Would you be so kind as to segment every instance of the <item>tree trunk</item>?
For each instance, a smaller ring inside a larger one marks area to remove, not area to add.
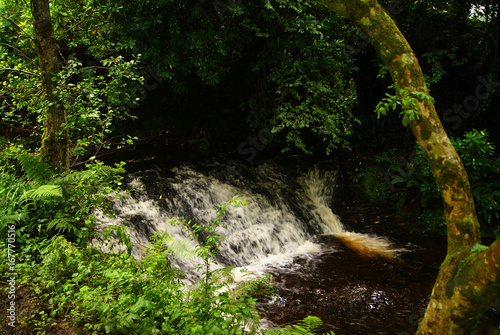
[[[442,126],[433,104],[428,100],[418,101],[419,117],[408,123],[417,139],[430,166],[442,196],[447,227],[448,243],[447,256],[441,267],[424,317],[416,334],[426,334],[453,335],[468,334],[475,326],[482,315],[493,301],[500,296],[500,240],[495,241],[488,249],[476,247],[480,242],[480,232],[475,210],[470,184],[464,167]],[[408,43],[392,19],[376,0],[317,0],[339,14],[349,19],[369,37],[370,41],[389,70],[396,88],[412,92],[428,93],[423,74],[416,57]]]
[[[54,35],[50,13],[49,0],[31,0],[31,9],[33,17],[33,22],[35,34],[35,42],[37,49],[39,60],[42,82],[42,88],[44,99],[46,103],[44,114],[44,127],[40,152],[43,161],[48,162],[56,172],[69,169],[69,138],[65,108],[58,100],[54,92],[57,82],[53,80],[59,71],[58,54],[58,49]]]

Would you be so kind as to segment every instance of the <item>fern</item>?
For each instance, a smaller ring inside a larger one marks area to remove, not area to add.
[[[167,232],[158,231],[150,237],[151,244],[146,245],[146,249],[150,252],[160,254],[166,251],[167,254],[171,254],[178,258],[191,259],[195,259],[197,256],[196,249],[188,241],[178,240],[169,236]]]
[[[30,188],[26,183],[20,182],[16,176],[6,173],[0,173],[0,200],[7,201],[11,201],[14,199],[18,199],[26,189]]]
[[[29,154],[20,154],[17,158],[21,166],[23,171],[25,172],[28,179],[33,181],[38,184],[41,184],[46,182],[53,176],[53,172],[48,164],[41,162],[36,156]]]
[[[471,254],[474,253],[479,253],[484,251],[488,249],[488,246],[485,246],[480,244],[476,244],[471,248],[470,252]]]
[[[5,224],[17,223],[26,219],[28,214],[26,210],[18,207],[18,200],[29,186],[27,183],[20,182],[16,176],[8,173],[0,172],[0,223]]]
[[[21,212],[16,212],[12,214],[0,216],[0,223],[3,224],[14,224],[20,222],[24,220],[28,217],[28,212],[24,211],[19,211]]]
[[[62,233],[67,232],[75,234],[78,232],[78,228],[76,227],[67,220],[63,218],[56,218],[48,223],[47,225],[47,229],[49,230],[54,229],[57,231]]]
[[[236,268],[233,266],[228,266],[223,268],[217,269],[211,272],[212,274],[211,278],[213,282],[214,283],[219,284],[217,283],[233,284],[235,280],[234,279],[234,275],[233,277],[232,270]]]
[[[62,197],[62,190],[60,186],[56,185],[42,185],[37,188],[26,191],[24,193],[20,198],[20,202],[28,201],[43,200],[55,197]]]
[[[320,327],[323,323],[319,317],[313,316],[308,316],[305,318],[296,325],[288,326],[283,329],[272,329],[265,332],[265,335],[314,335],[318,332]],[[333,331],[332,331],[324,335],[335,335]]]
[[[298,324],[293,326],[294,327],[294,331],[298,334],[314,334],[322,324],[322,320],[318,317],[312,316],[308,316],[300,322]]]

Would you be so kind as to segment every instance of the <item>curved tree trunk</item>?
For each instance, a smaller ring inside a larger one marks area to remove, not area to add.
[[[41,149],[40,148],[42,160],[50,164],[53,169],[58,172],[69,168],[69,137],[67,125],[66,112],[63,105],[59,102],[53,91],[56,87],[56,83],[53,79],[59,71],[58,54],[58,50],[53,30],[50,13],[49,0],[31,0],[31,9],[33,17],[33,22],[35,34],[35,41],[38,54],[41,73],[43,95],[47,104],[44,117],[44,126]]]
[[[448,243],[447,256],[441,267],[424,317],[416,334],[426,334],[453,335],[468,334],[491,303],[500,296],[500,240],[495,241],[488,249],[476,247],[480,242],[480,232],[475,210],[470,184],[464,167],[442,126],[433,104],[429,101],[418,101],[419,118],[408,123],[419,143],[430,166],[442,196],[447,227]],[[350,20],[367,35],[388,69],[396,88],[412,92],[428,93],[423,74],[416,57],[408,43],[392,19],[376,0],[319,0],[317,1]]]

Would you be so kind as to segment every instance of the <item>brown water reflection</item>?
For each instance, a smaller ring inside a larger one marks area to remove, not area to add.
[[[276,269],[270,272],[275,276],[275,290],[281,296],[273,301],[269,300],[260,302],[258,308],[264,317],[276,324],[282,325],[298,321],[309,315],[320,316],[325,323],[324,332],[333,330],[336,335],[401,335],[414,334],[418,321],[422,316],[441,262],[444,258],[446,251],[446,241],[440,238],[428,238],[417,240],[408,239],[399,242],[396,246],[405,248],[409,251],[402,253],[398,259],[390,260],[382,258],[363,258],[332,236],[321,236],[317,239],[328,251],[312,260],[300,259],[296,260],[304,267],[298,272],[288,272],[283,269]],[[474,334],[498,334],[490,332],[500,326],[500,311],[491,308],[483,319],[482,325]]]

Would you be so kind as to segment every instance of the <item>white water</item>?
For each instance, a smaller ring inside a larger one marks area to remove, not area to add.
[[[297,256],[310,257],[322,251],[320,245],[311,241],[315,234],[335,234],[346,244],[366,256],[372,255],[393,256],[389,243],[384,239],[346,232],[339,219],[330,208],[337,184],[337,171],[328,168],[315,166],[305,172],[272,162],[266,162],[250,170],[244,170],[241,175],[210,176],[206,169],[198,170],[191,166],[181,166],[168,169],[153,168],[145,172],[135,174],[128,184],[136,189],[129,194],[124,193],[113,203],[118,215],[115,219],[102,218],[103,225],[128,225],[132,241],[137,243],[132,254],[137,258],[142,257],[148,238],[157,231],[167,231],[170,236],[180,240],[186,240],[188,235],[178,226],[172,226],[168,220],[173,218],[186,219],[201,224],[206,224],[212,221],[216,214],[216,207],[237,195],[249,201],[247,206],[229,208],[229,213],[224,219],[227,229],[220,228],[219,233],[226,236],[218,251],[216,268],[230,265],[247,268],[250,272],[261,273],[270,267],[294,267],[293,260]],[[185,271],[193,268],[199,261],[190,259],[177,259],[171,261],[178,267]],[[216,164],[215,169],[224,168]]]

